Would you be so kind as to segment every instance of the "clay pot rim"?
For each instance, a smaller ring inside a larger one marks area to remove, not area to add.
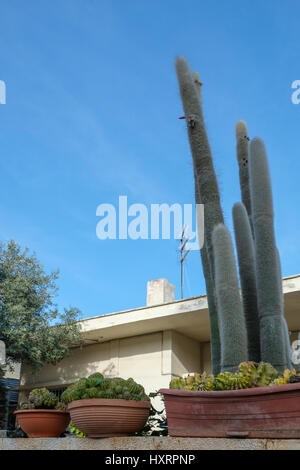
[[[88,399],[84,399],[71,401],[68,405],[68,410],[84,406],[86,407],[93,406],[115,406],[130,407],[134,406],[136,408],[146,408],[150,409],[150,401],[146,401],[130,400],[121,399],[93,398]]]
[[[16,410],[12,413],[14,414],[31,413],[49,413],[64,414],[68,414],[69,416],[69,412],[68,411],[52,409],[26,409],[22,410]]]
[[[278,385],[262,387],[256,387],[245,389],[234,390],[218,391],[197,391],[174,389],[167,389],[161,388],[158,392],[164,395],[169,395],[187,397],[197,397],[210,398],[208,397],[216,398],[252,396],[273,394],[276,393],[283,393],[298,390],[300,391],[300,383],[290,384]]]

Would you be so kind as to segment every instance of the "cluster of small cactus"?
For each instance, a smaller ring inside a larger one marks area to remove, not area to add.
[[[28,402],[22,403],[21,408],[24,409],[51,409],[66,410],[66,405],[58,400],[57,396],[46,388],[42,388],[38,389],[35,389],[31,391],[28,397]]]
[[[170,389],[177,389],[197,391],[219,391],[245,389],[256,387],[264,387],[274,385],[282,385],[298,381],[300,381],[300,378],[297,374],[295,369],[291,370],[286,369],[282,375],[279,375],[276,369],[269,363],[248,361],[241,363],[235,372],[221,372],[216,376],[207,373],[190,375],[185,378],[176,378],[171,380],[170,385]]]
[[[290,369],[286,369],[283,374],[279,376],[272,381],[270,385],[283,385],[285,384],[298,382],[300,381],[300,377],[297,373],[295,369],[289,370]]]
[[[142,385],[138,384],[131,378],[126,380],[122,378],[113,378],[105,377],[100,373],[95,373],[86,378],[82,378],[67,388],[63,393],[60,399],[66,404],[76,400],[96,398],[116,399],[120,399],[142,401],[149,401],[149,398]]]
[[[246,122],[240,121],[236,125],[237,155],[242,203],[235,204],[233,211],[234,228],[239,270],[236,269],[234,250],[230,234],[224,223],[217,180],[204,121],[201,98],[201,86],[198,74],[191,72],[188,63],[182,56],[176,60],[176,69],[186,122],[193,163],[195,186],[195,200],[197,204],[204,204],[204,244],[201,250],[201,257],[206,286],[210,318],[212,367],[214,375],[224,372],[235,372],[239,363],[250,361],[270,363],[281,373],[287,368],[291,369],[289,336],[284,315],[284,310],[280,261],[275,238],[272,192],[267,157],[263,141],[255,137],[249,144]]]

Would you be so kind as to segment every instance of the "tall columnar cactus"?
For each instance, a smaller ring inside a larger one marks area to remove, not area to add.
[[[187,62],[183,57],[179,57],[176,61],[176,68],[180,89],[181,96],[187,124],[189,140],[193,159],[194,171],[199,190],[201,200],[205,207],[205,213],[204,217],[205,223],[205,243],[207,247],[208,257],[213,279],[214,277],[214,269],[212,239],[212,231],[216,225],[223,222],[223,217],[217,180],[215,172],[209,143],[205,127],[200,94],[197,88]]]
[[[284,317],[284,312],[281,275],[277,255],[274,232],[272,195],[267,161],[263,143],[260,139],[253,139],[250,148],[250,158],[246,122],[240,121],[236,125],[237,152],[242,200],[245,205],[237,204],[233,210],[243,301],[240,296],[233,249],[229,232],[224,226],[219,192],[209,144],[204,123],[201,98],[201,87],[198,74],[191,72],[185,59],[181,57],[176,60],[176,68],[187,125],[190,146],[193,158],[196,203],[205,205],[205,241],[201,255],[207,291],[211,326],[211,345],[214,375],[219,373],[220,356],[222,371],[234,371],[240,363],[248,360],[269,362],[280,371],[289,366],[289,343],[287,327]]]
[[[233,247],[230,234],[228,230],[223,224],[219,224],[213,231],[213,241],[215,265],[215,287],[217,296],[221,343],[221,367],[222,371],[235,372],[240,363],[248,360],[247,339],[245,319],[240,295],[237,275]]]
[[[220,339],[215,292],[214,284],[208,258],[207,248],[207,244],[204,244],[200,251],[204,276],[205,280],[209,313],[210,315],[211,344],[211,349],[212,369],[214,374],[217,375],[221,369],[221,352]],[[202,204],[198,179],[196,175],[195,164],[193,160],[194,168],[195,196],[195,204]],[[198,73],[194,72],[192,74],[192,78],[195,84],[199,96],[201,99],[201,87]]]
[[[221,354],[220,337],[218,321],[216,301],[215,291],[214,284],[211,273],[209,264],[206,246],[204,245],[200,251],[204,276],[205,280],[207,297],[210,320],[211,342],[210,344],[211,348],[211,352],[212,368],[213,374],[217,375],[221,369]],[[197,182],[195,177],[195,200],[196,204],[201,204],[201,200]]]
[[[243,306],[244,310],[246,324],[248,344],[248,359],[255,362],[260,362],[260,341],[259,316],[257,302],[256,280],[255,269],[255,255],[253,239],[248,216],[245,206],[241,203],[236,203],[233,208],[233,217],[235,237],[237,250],[240,280],[241,284]]]
[[[258,138],[254,138],[250,145],[250,182],[251,204],[255,243],[256,267],[256,280],[260,327],[261,360],[265,362],[269,362],[281,373],[288,365],[286,362],[286,352],[282,329],[283,308],[281,294],[278,288],[280,280],[278,278],[279,274],[277,256],[277,250],[275,240],[273,206],[272,195],[269,171],[266,153],[263,141]]]
[[[213,362],[213,372],[218,374],[220,366],[220,343],[218,321],[214,288],[214,265],[212,241],[212,234],[214,227],[218,224],[223,222],[223,216],[221,206],[217,180],[214,168],[211,152],[205,127],[201,101],[201,91],[197,83],[196,74],[192,75],[187,62],[183,57],[179,57],[176,61],[176,70],[178,78],[181,96],[186,119],[189,139],[193,160],[196,194],[198,193],[197,200],[201,203],[205,205],[204,219],[205,223],[204,246],[201,254],[204,274],[206,282],[211,328],[211,347]]]
[[[251,203],[249,183],[249,153],[248,155],[249,141],[247,127],[245,121],[239,120],[236,125],[236,147],[237,159],[239,167],[239,178],[240,182],[241,194],[242,201],[247,211],[248,216],[250,222],[251,230],[253,230],[252,224],[251,213]]]

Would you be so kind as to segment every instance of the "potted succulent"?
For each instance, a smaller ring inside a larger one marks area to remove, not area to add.
[[[160,389],[164,396],[167,414],[169,435],[173,436],[206,437],[296,438],[300,438],[300,379],[295,370],[285,370],[281,376],[270,363],[259,363],[249,362],[240,363],[237,372],[222,372],[217,375],[203,373],[202,375],[197,374],[183,378],[173,379],[170,383],[170,389]]]
[[[15,411],[14,413],[21,428],[30,438],[59,437],[66,429],[70,421],[70,416],[64,404],[58,401],[56,395],[45,388],[31,390],[29,395],[28,402],[21,405],[20,409]]]
[[[71,417],[72,424],[78,429],[89,437],[93,438],[131,435],[141,430],[146,423],[149,415],[150,405],[150,399],[145,393],[144,388],[138,384],[131,378],[127,380],[120,378],[111,378],[105,377],[100,373],[95,373],[86,378],[82,378],[67,388],[62,394],[61,399],[68,407]]]
[[[237,272],[234,250],[229,230],[225,227],[217,179],[204,121],[201,98],[201,84],[197,73],[191,72],[188,63],[182,56],[175,63],[193,162],[195,186],[195,200],[197,204],[204,204],[204,243],[201,249],[201,257],[206,286],[210,319],[212,368],[213,375],[206,379],[202,374],[193,383],[190,377],[186,383],[179,379],[171,384],[172,389],[162,389],[166,405],[169,433],[174,436],[197,436],[216,437],[230,435],[254,437],[300,437],[300,384],[291,363],[289,333],[284,314],[284,308],[280,259],[276,243],[271,183],[267,157],[263,141],[256,137],[249,143],[246,122],[238,121],[236,128],[237,156],[242,201],[233,206],[233,220],[238,266]]]

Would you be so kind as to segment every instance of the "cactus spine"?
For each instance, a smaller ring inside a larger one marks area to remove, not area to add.
[[[215,286],[218,304],[218,312],[220,329],[221,345],[221,367],[222,371],[235,372],[239,364],[248,360],[247,345],[247,338],[244,314],[240,295],[234,255],[232,242],[230,234],[228,230],[223,224],[219,224],[214,230],[213,235],[213,242],[215,262]]]
[[[251,142],[250,149],[250,181],[251,203],[253,221],[255,244],[256,266],[256,276],[260,329],[261,357],[262,361],[271,363],[281,373],[288,365],[286,362],[286,352],[282,329],[283,308],[281,294],[278,288],[280,280],[278,278],[279,275],[277,255],[277,250],[275,241],[273,207],[272,194],[268,164],[264,145],[262,139],[256,138]]]
[[[246,324],[248,344],[248,356],[251,361],[260,362],[260,342],[259,319],[257,300],[255,269],[255,258],[254,245],[249,220],[245,206],[241,203],[236,203],[233,208],[233,217],[235,237],[238,257],[239,271],[241,286],[244,312]]]
[[[203,269],[206,282],[211,328],[211,347],[214,373],[218,373],[220,365],[220,341],[216,305],[214,283],[214,266],[212,242],[212,233],[215,225],[223,222],[223,218],[217,181],[215,173],[209,144],[206,132],[201,102],[201,94],[200,87],[197,88],[195,81],[196,75],[193,76],[185,59],[180,56],[176,61],[176,69],[184,111],[186,118],[189,140],[193,161],[196,195],[199,202],[205,205],[205,242],[201,253]]]

